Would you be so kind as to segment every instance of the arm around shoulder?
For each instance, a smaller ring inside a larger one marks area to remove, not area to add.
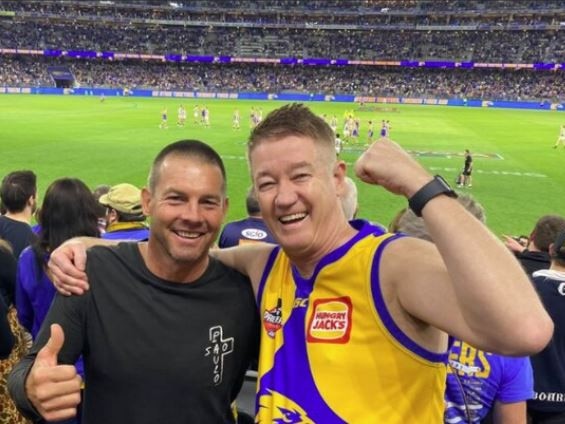
[[[241,273],[248,276],[251,281],[256,295],[263,272],[269,256],[275,247],[275,245],[267,243],[257,243],[248,245],[240,246],[224,249],[214,249],[210,251],[210,254],[225,264],[235,269]]]
[[[49,276],[57,290],[63,295],[82,294],[89,288],[88,281],[85,271],[86,265],[86,250],[91,247],[100,245],[105,246],[111,246],[116,245],[121,241],[117,240],[107,240],[99,238],[87,237],[77,237],[67,241],[53,251],[48,262]]]

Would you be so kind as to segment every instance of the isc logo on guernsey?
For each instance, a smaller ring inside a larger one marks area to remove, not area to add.
[[[266,238],[268,234],[264,231],[259,229],[249,228],[248,229],[244,229],[241,233],[244,237],[253,240],[261,240]]]

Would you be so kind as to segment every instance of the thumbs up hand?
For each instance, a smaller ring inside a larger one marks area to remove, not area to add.
[[[31,402],[46,421],[58,421],[76,416],[77,406],[80,402],[80,396],[81,378],[77,373],[74,365],[58,365],[57,356],[64,344],[64,332],[60,325],[52,324],[50,330],[50,337],[47,343],[38,353],[31,369],[26,379],[25,385],[27,396]]]

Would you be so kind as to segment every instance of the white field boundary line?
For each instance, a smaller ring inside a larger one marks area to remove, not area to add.
[[[512,176],[520,177],[541,178],[547,178],[548,176],[544,174],[532,172],[510,171],[484,170],[478,169],[474,169],[472,174],[489,175]],[[454,173],[461,172],[461,168],[445,167],[429,167],[428,169],[435,172],[452,172]],[[247,160],[246,156],[223,155],[222,158],[226,160]],[[353,166],[353,162],[345,162],[349,167]]]

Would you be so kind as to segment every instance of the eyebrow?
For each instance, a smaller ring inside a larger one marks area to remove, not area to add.
[[[303,161],[290,165],[290,171],[294,171],[298,169],[305,168],[311,169],[314,167],[311,162],[304,161]],[[256,177],[259,178],[264,176],[268,176],[271,174],[269,170],[264,170],[266,171],[261,171],[257,173]]]
[[[164,190],[163,189],[162,195],[164,196],[172,194],[178,195],[184,197],[195,197],[187,195],[184,191],[170,187]],[[220,200],[224,197],[223,193],[219,194],[211,193],[205,193],[197,197],[200,199],[216,199]]]

